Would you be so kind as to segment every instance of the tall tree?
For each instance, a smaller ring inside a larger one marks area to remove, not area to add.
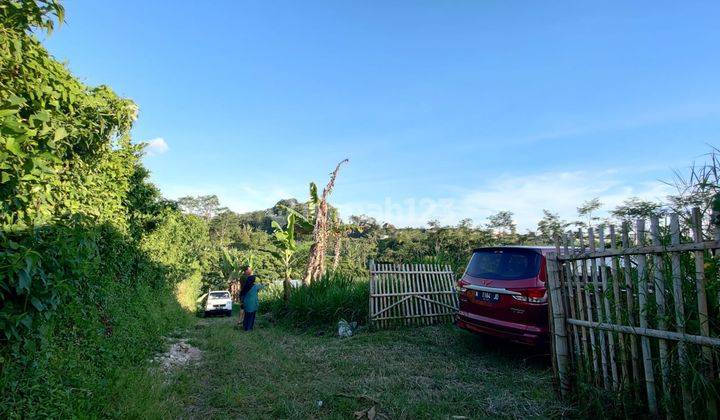
[[[177,200],[178,205],[184,213],[193,214],[202,217],[208,221],[220,213],[227,210],[226,208],[220,207],[220,203],[218,197],[215,195],[205,195],[196,197],[188,196],[182,197]]]
[[[562,235],[563,231],[568,225],[566,221],[561,220],[558,213],[553,213],[547,210],[543,209],[544,216],[538,223],[538,228],[540,239],[547,244],[552,244],[558,236]]]
[[[626,200],[610,212],[615,217],[622,220],[630,220],[638,218],[649,218],[653,216],[658,216],[664,213],[663,206],[658,203],[650,201],[642,200],[636,197],[633,197]]]
[[[496,236],[501,242],[510,243],[516,242],[517,238],[517,226],[513,219],[514,213],[510,211],[500,211],[495,214],[491,215],[487,218],[488,222],[487,224],[488,228],[492,229]]]
[[[593,222],[600,219],[593,214],[602,207],[603,203],[597,197],[590,200],[586,201],[579,207],[577,209],[578,217],[587,219],[587,223],[583,222],[577,223],[579,225],[590,227],[592,226]]]

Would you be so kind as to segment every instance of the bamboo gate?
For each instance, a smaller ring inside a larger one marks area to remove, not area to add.
[[[375,264],[372,260],[369,265],[371,278],[370,283],[369,314],[370,325],[379,328],[384,328],[395,325],[428,325],[443,322],[452,322],[457,312],[458,304],[454,273],[449,266],[445,266],[426,264]]]
[[[704,240],[700,210],[695,208],[683,224],[677,214],[669,215],[669,224],[661,225],[657,216],[650,219],[648,236],[644,219],[636,220],[633,235],[629,223],[624,223],[619,234],[609,225],[609,237],[603,226],[595,229],[579,230],[576,235],[566,235],[557,241],[556,252],[547,259],[553,337],[553,363],[563,396],[578,390],[580,382],[628,404],[642,403],[651,415],[695,417],[699,415],[717,417],[718,365],[720,347],[718,313],[720,302],[717,263],[712,255],[720,246],[720,231],[714,229],[711,240]]]

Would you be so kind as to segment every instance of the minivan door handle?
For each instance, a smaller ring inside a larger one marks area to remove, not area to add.
[[[521,295],[521,293],[503,288],[498,288],[485,286],[473,285],[469,284],[465,286],[465,288],[478,291],[482,291],[510,295]]]

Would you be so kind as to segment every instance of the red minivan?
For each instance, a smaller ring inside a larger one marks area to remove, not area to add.
[[[546,247],[499,246],[476,248],[464,274],[458,282],[459,300],[459,310],[456,325],[470,331],[483,333],[529,345],[544,345],[549,338],[547,293],[546,286],[547,277],[545,259],[547,254],[555,252],[555,248]]]

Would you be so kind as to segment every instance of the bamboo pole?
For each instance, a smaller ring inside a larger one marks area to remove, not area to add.
[[[397,317],[387,316],[389,317],[383,317],[377,318],[381,320],[401,321],[405,319],[406,318],[405,316],[401,316]],[[436,314],[424,315],[415,315],[409,318],[413,319],[416,319],[424,317],[435,316],[437,316],[437,312]],[[439,313],[440,315],[445,316],[449,316],[455,312],[446,311],[448,312],[443,312]]]
[[[422,292],[420,293],[426,297],[430,295],[425,295],[425,293],[428,293],[427,286],[425,286],[425,273],[418,273],[417,282],[417,292]],[[427,314],[427,302],[420,300],[418,303],[418,311],[421,316]],[[429,325],[430,323],[427,318],[422,317],[424,318],[420,318],[420,323],[423,325]],[[417,268],[419,272],[425,271],[425,264],[418,264]]]
[[[446,274],[447,279],[446,282],[446,290],[453,290],[455,282],[455,275],[451,267],[447,264],[448,271]],[[453,295],[446,295],[446,298],[450,305],[457,309],[458,307],[456,299]],[[448,319],[451,323],[453,321],[454,315]]]
[[[643,328],[620,325],[584,321],[568,319],[567,323],[575,325],[587,326],[588,328],[606,331],[613,331],[629,333],[650,338],[654,338],[682,342],[697,344],[703,346],[713,346],[720,347],[720,338],[710,337],[705,336],[680,333],[664,330],[660,330],[649,328]]]
[[[618,261],[617,257],[611,257],[611,273],[614,304],[614,313],[615,317],[614,321],[617,325],[621,323],[621,309],[622,305],[619,282],[620,284]],[[626,351],[624,334],[618,333],[619,354],[621,369],[621,382],[627,381],[627,384],[631,382],[629,378],[627,351]],[[616,249],[617,239],[614,225],[610,225],[610,250],[615,251]]]
[[[445,282],[447,279],[447,274],[443,272],[445,271],[445,266],[442,266],[443,273],[440,274],[440,279],[438,282],[438,289],[443,290],[445,290]],[[450,306],[449,303],[445,298],[448,296],[442,296],[440,300],[440,303]],[[445,322],[445,316],[440,317],[440,322]]]
[[[597,278],[597,263],[594,258],[590,260],[590,277],[593,283],[593,295],[595,303],[595,310],[597,315],[596,319],[600,322],[603,318],[602,311],[601,296],[603,292],[602,287]],[[608,359],[606,341],[606,332],[602,331],[598,331],[598,335],[600,348],[603,385],[606,390],[610,389],[611,385],[608,372]],[[595,253],[595,236],[593,227],[588,227],[588,239],[590,251]]]
[[[570,260],[571,265],[571,269],[573,273],[572,282],[569,283],[575,283],[576,295],[576,300],[578,308],[577,314],[579,320],[585,320],[585,310],[583,300],[582,286],[580,276],[577,266],[577,261],[573,260]],[[588,347],[588,333],[593,334],[585,327],[581,327],[580,331],[582,340],[582,351],[585,357],[588,361],[592,359],[591,351]],[[569,234],[571,248],[574,248],[574,238]]]
[[[446,291],[428,292],[422,291],[413,291],[398,293],[377,293],[373,296],[382,297],[400,296],[415,295],[419,295],[423,296],[428,295],[428,296],[437,295],[451,295],[456,292],[450,291]]]
[[[430,272],[428,282],[428,291],[432,292],[436,291],[435,286],[437,279],[437,267],[433,264],[429,265]],[[437,312],[435,305],[427,301],[428,305],[428,313],[433,314]],[[434,315],[428,318],[431,324],[436,324],[437,322],[436,316]]]
[[[401,267],[402,275],[401,273],[400,287],[400,291],[407,296],[410,296],[410,299],[408,299],[401,309],[406,317],[405,325],[411,325],[411,320],[410,316],[414,315],[412,311],[412,306],[415,300],[411,294],[408,294],[409,290],[411,274],[407,272],[411,271],[408,265],[404,264]]]
[[[390,286],[390,275],[386,273],[382,275],[383,282],[382,280],[383,287],[385,291],[391,292],[392,290]],[[383,309],[388,307],[392,303],[392,298],[386,296],[383,300]],[[384,322],[384,327],[386,328],[390,326],[390,321],[386,320]],[[389,264],[382,264],[380,268],[387,272],[386,268]]]
[[[568,395],[570,390],[569,373],[569,362],[567,337],[564,308],[562,302],[561,289],[559,273],[559,262],[556,255],[546,258],[547,264],[550,303],[552,312],[553,343],[555,351],[555,358],[560,385],[561,396],[564,398]]]
[[[655,392],[655,384],[651,350],[649,338],[645,336],[640,336],[646,389],[647,403],[650,414],[654,416],[658,416],[658,411]],[[638,302],[639,308],[638,315],[640,328],[647,329],[648,325],[646,316],[647,294],[647,281],[645,277],[646,263],[646,255],[640,255],[637,262],[638,278]],[[643,246],[645,238],[645,219],[637,219],[636,237],[637,245]]]
[[[708,308],[705,284],[705,275],[704,262],[705,252],[699,250],[694,252],[695,272],[695,281],[697,300],[699,325],[700,335],[706,336],[710,336],[708,317]],[[696,207],[692,209],[691,223],[694,242],[699,243],[703,242],[702,223],[702,216],[699,208]],[[703,365],[702,370],[707,380],[712,381],[714,376],[712,350],[710,347],[702,346],[702,353]],[[715,398],[710,397],[706,401],[707,412],[709,417],[716,418],[717,414],[716,402]]]
[[[446,271],[445,273],[441,274],[441,278],[442,280],[440,283],[440,288],[441,290],[445,290],[447,286],[447,277],[448,275]],[[449,296],[447,296],[441,295],[441,297],[440,301],[445,304],[449,306],[451,306],[451,302],[448,300]],[[443,322],[445,322],[447,317],[443,317]],[[444,266],[443,270],[445,270],[447,266]]]
[[[626,300],[628,323],[629,326],[635,326],[634,315],[634,289],[631,272],[631,263],[629,255],[623,255],[623,267],[626,290]],[[638,399],[639,397],[639,385],[640,381],[639,362],[637,340],[634,335],[629,335],[631,355],[631,364],[633,375],[633,388]],[[622,245],[623,249],[627,248],[630,244],[629,239],[629,224],[625,221],[622,226]]]
[[[607,322],[611,322],[611,310],[610,301],[608,295],[608,285],[607,270],[605,258],[599,259],[600,274],[602,285],[602,294],[604,306],[604,320]],[[607,332],[607,339],[610,364],[613,389],[618,390],[619,388],[619,382],[617,364],[615,358],[616,351],[615,338],[612,332]],[[604,226],[600,225],[599,228],[599,247],[601,251],[605,251],[605,235]]]
[[[572,285],[573,270],[571,266],[573,262],[569,261],[564,265],[565,271],[565,284],[567,291],[569,313],[572,319],[577,319],[574,291]],[[580,365],[580,344],[578,331],[578,327],[572,326],[573,344],[573,351],[574,359],[570,359],[575,361],[576,365]],[[563,250],[565,255],[569,255],[569,240],[568,235],[563,235]],[[556,250],[557,254],[560,254],[558,245]]]
[[[436,292],[435,285],[437,281],[437,274],[438,268],[435,264],[430,264],[429,267],[430,274],[429,275],[428,288],[427,290],[431,292]],[[438,312],[435,305],[427,301],[428,305],[428,313],[433,316],[428,317],[431,324],[437,324],[437,318],[434,314]]]
[[[420,304],[416,294],[414,292],[418,290],[417,283],[419,275],[409,273],[417,268],[417,264],[412,264],[407,266],[408,268],[406,290],[406,294],[413,296],[410,302],[409,308],[410,310],[410,315],[418,315],[419,313],[418,308]],[[419,323],[413,320],[412,325],[419,325]]]
[[[382,279],[380,274],[376,273],[375,276],[375,289],[376,293],[380,292],[384,292],[384,288],[382,286]],[[375,314],[383,305],[383,297],[377,297],[375,301],[375,305],[374,312]],[[376,319],[376,325],[378,328],[382,328],[382,323]],[[379,270],[381,265],[376,263],[376,270]]]
[[[421,286],[424,293],[422,296],[428,298],[432,296],[432,292],[429,285],[429,281],[427,280],[430,275],[426,273],[421,275]],[[422,313],[426,315],[429,314],[432,308],[432,304],[426,301],[420,300],[419,302],[421,305]],[[431,325],[431,319],[427,317],[423,317],[422,319],[425,325]],[[425,271],[430,271],[430,267],[423,264],[419,267],[423,267],[421,269]]]
[[[435,292],[434,285],[437,269],[434,265],[430,264],[426,267],[429,273],[427,280],[427,286],[425,290],[429,292]],[[425,302],[428,304],[427,310],[427,314],[431,315],[436,312],[435,309],[435,305],[429,302]],[[436,324],[435,316],[431,316],[427,317],[429,324]]]
[[[438,289],[443,290],[445,289],[445,287],[447,279],[447,274],[446,272],[439,275],[440,279],[438,283]],[[450,302],[445,298],[448,296],[441,296],[440,303],[441,303],[450,307]],[[442,316],[440,320],[442,321],[440,322],[445,322],[447,317],[446,316]],[[443,271],[446,271],[446,266],[443,266]]]
[[[596,345],[595,335],[595,331],[591,330],[588,330],[592,352],[593,371],[596,375],[600,373],[598,355],[598,349]],[[587,321],[593,322],[592,308],[592,304],[589,292],[586,285],[582,290],[585,302]],[[580,260],[582,281],[587,285],[588,277],[587,268],[587,264],[585,260]],[[585,247],[583,239],[582,229],[579,229],[579,243],[581,251],[584,251]]]
[[[392,316],[396,317],[396,321],[393,326],[396,327],[402,322],[402,314],[400,311],[400,307],[396,304],[404,297],[400,296],[394,297],[396,298],[390,297],[393,305]],[[389,275],[390,277],[390,289],[392,293],[399,293],[398,286],[398,270],[396,264],[392,264],[391,266],[394,273]]]
[[[685,316],[682,281],[682,273],[679,253],[673,252],[671,255],[671,260],[673,291],[673,296],[675,311],[676,329],[678,333],[685,335]],[[680,369],[680,378],[684,417],[687,419],[693,418],[692,405],[692,396],[689,388],[687,374],[690,368],[688,361],[687,351],[685,341],[679,340],[677,347],[678,357]],[[679,219],[677,214],[673,213],[670,217],[670,223],[671,243],[675,245],[681,244],[680,235]]]
[[[457,282],[457,280],[455,276],[455,272],[453,271],[450,276],[450,286],[449,290],[453,290],[454,292]],[[452,297],[452,301],[455,307],[459,310],[459,301],[457,293],[455,293]],[[453,320],[454,322],[454,317]]]
[[[665,296],[666,290],[664,280],[664,266],[662,254],[654,254],[652,258],[653,265],[654,293],[657,310],[658,330],[667,330]],[[658,343],[661,372],[663,392],[663,405],[666,409],[666,413],[670,415],[671,390],[670,385],[670,363],[668,355],[668,343],[661,338]],[[650,226],[653,245],[661,245],[661,241],[659,231],[659,218],[653,215]]]
[[[368,324],[369,324],[371,328],[375,327],[374,319],[375,305],[375,300],[378,299],[374,296],[375,292],[375,286],[376,280],[375,278],[376,274],[374,273],[375,269],[375,265],[374,260],[370,259],[368,264],[370,273],[369,290]]]
[[[583,252],[570,258],[563,256],[559,258],[562,262],[569,259],[586,259],[608,257],[615,255],[624,256],[629,256],[667,252],[702,251],[720,249],[720,241],[711,240],[711,241],[694,242],[690,243],[684,243],[676,245],[668,245],[654,246],[650,245],[640,246],[634,246],[617,251],[612,252],[608,251]]]

